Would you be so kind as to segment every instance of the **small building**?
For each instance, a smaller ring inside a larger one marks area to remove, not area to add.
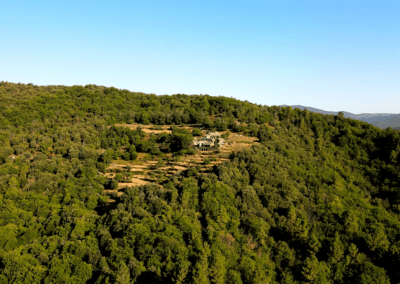
[[[200,147],[212,147],[214,143],[209,141],[201,141],[199,144]]]
[[[207,139],[208,138],[212,138],[210,139],[215,138],[213,139],[218,138],[222,137],[221,136],[220,133],[216,132],[210,132],[206,134]]]
[[[225,144],[225,140],[221,138],[220,139],[221,135],[217,132],[212,133],[208,132],[204,137],[200,137],[198,141],[196,138],[192,141],[191,146],[197,150],[200,151],[206,151],[215,150],[221,147],[221,146]]]

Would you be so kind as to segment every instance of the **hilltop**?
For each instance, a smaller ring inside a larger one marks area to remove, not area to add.
[[[399,193],[400,137],[399,131],[388,129],[383,130],[368,123],[338,115],[322,114],[290,107],[264,106],[229,98],[204,95],[185,95],[159,96],[100,86],[39,86],[0,82],[0,283],[396,283],[400,281],[400,197]],[[219,132],[227,142],[223,147],[199,153],[192,146],[193,138],[210,132]]]
[[[382,129],[389,127],[394,128],[400,128],[400,114],[386,113],[370,113],[354,114],[346,111],[342,111],[342,112],[346,118],[356,119],[362,121],[369,123]],[[336,115],[340,112],[331,111],[327,111],[320,109],[298,105],[292,105],[292,109],[298,108],[302,110],[306,109],[310,111],[318,113]],[[281,107],[288,107],[288,105],[281,105]]]

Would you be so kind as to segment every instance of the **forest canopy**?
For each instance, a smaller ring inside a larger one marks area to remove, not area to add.
[[[0,82],[0,283],[398,283],[400,279],[400,185],[400,132],[392,129],[381,130],[369,124],[337,115],[324,115],[287,107],[263,106],[230,98],[183,94],[159,96],[93,85],[79,86],[40,86]],[[228,160],[213,167],[212,172],[202,173],[192,169],[156,183],[122,189],[123,194],[110,207],[104,189],[118,187],[119,178],[109,179],[103,174],[114,159],[136,160],[139,153],[162,157],[167,154],[191,155],[190,143],[200,130],[190,132],[176,126],[195,123],[205,129],[231,132],[256,137],[260,143],[242,151],[232,152]],[[172,125],[171,132],[148,135],[139,128],[116,127],[115,124]]]

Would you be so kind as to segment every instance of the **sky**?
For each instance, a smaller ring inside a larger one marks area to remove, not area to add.
[[[331,111],[348,111],[354,113],[400,113],[400,1],[341,1],[288,1],[226,0],[112,1],[93,0],[77,1],[24,1],[15,0],[0,2],[0,81],[41,85],[81,85],[94,84],[160,95],[167,94],[202,94],[231,97],[264,105],[303,105]]]

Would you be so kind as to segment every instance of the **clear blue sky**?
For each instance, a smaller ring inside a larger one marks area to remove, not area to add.
[[[343,110],[355,113],[370,112],[400,113],[400,1],[276,1],[236,0],[134,1],[39,1],[14,1],[3,1],[0,5],[0,80],[18,83],[73,85],[96,84],[155,94],[171,94],[175,93],[221,95],[266,105],[299,104],[335,111]]]

